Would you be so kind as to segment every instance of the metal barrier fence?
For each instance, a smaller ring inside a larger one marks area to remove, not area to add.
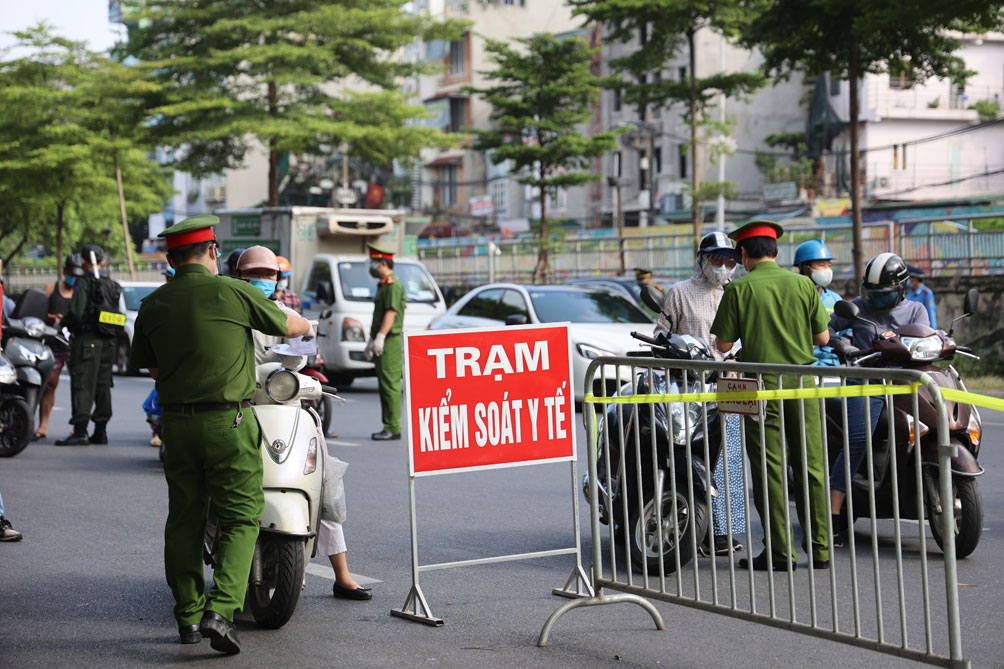
[[[863,256],[868,258],[882,252],[893,252],[932,275],[1004,273],[1004,231],[984,231],[972,229],[971,220],[985,218],[1004,218],[1001,214],[968,215],[955,223],[948,217],[937,219],[915,219],[864,225]],[[516,239],[484,241],[451,238],[418,247],[418,256],[442,286],[474,286],[497,281],[531,283],[539,247],[530,240]],[[617,238],[573,236],[552,243],[550,261],[554,282],[585,276],[613,276],[620,274],[620,252]],[[624,240],[625,268],[643,267],[651,269],[656,275],[682,279],[691,276],[694,266],[693,235],[686,231],[676,234],[631,235]],[[839,277],[853,276],[851,227],[846,226],[821,226],[812,228],[790,227],[779,243],[781,265],[790,265],[796,245],[810,238],[824,238],[834,257],[834,273]],[[947,222],[958,231],[946,232],[936,224]]]
[[[974,549],[982,527],[982,506],[974,477],[961,471],[962,443],[957,422],[969,420],[969,405],[953,405],[951,419],[937,382],[927,373],[903,370],[726,363],[610,357],[594,360],[588,370],[586,388],[607,388],[605,369],[631,367],[632,384],[609,397],[586,396],[584,411],[589,461],[588,488],[595,597],[565,603],[548,618],[537,644],[546,646],[554,624],[563,614],[578,607],[630,601],[646,608],[660,630],[666,628],[650,599],[679,604],[941,666],[969,666],[962,658],[956,566],[956,549],[963,557]],[[731,557],[697,558],[698,547],[704,540],[712,544],[712,497],[724,502],[728,545],[733,545],[733,513],[743,508],[748,556],[752,559],[756,527],[752,513],[761,494],[769,511],[764,519],[765,556],[777,562],[771,570],[754,569],[754,559],[738,568]],[[850,527],[846,549],[835,549],[829,468],[840,452],[847,486],[846,515],[868,520],[868,551]],[[856,420],[871,425],[870,396],[882,397],[888,410],[874,434],[863,428],[865,456],[856,476],[849,463],[862,444],[847,437]],[[798,508],[808,569],[800,569],[787,557],[797,555],[789,504],[793,497]],[[740,448],[743,485],[730,485],[729,456],[718,460],[718,453]],[[928,555],[927,519],[944,556]],[[946,389],[945,395],[961,401],[1000,401]],[[750,381],[716,380],[715,373],[736,373]],[[713,482],[714,463],[723,468],[724,486]],[[760,390],[722,391],[755,383]],[[757,414],[745,417],[722,413],[726,409]],[[979,415],[974,412],[976,432],[969,434],[979,443]],[[820,419],[818,436],[813,432],[813,413]],[[919,531],[906,531],[911,518]]]
[[[47,267],[24,267],[10,266],[3,269],[4,291],[9,294],[18,294],[29,288],[42,288],[56,281],[58,276],[55,268]],[[163,270],[167,267],[166,261],[158,264],[142,267],[137,265],[135,269],[135,280],[164,282]],[[124,281],[131,280],[126,263],[116,263],[106,266],[109,276],[118,281]]]

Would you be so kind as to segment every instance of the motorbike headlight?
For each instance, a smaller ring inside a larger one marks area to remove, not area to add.
[[[303,472],[304,475],[313,473],[316,469],[317,458],[318,442],[316,437],[312,437],[309,441],[305,465]]]
[[[274,371],[267,377],[265,385],[265,392],[269,398],[278,403],[284,403],[293,399],[299,393],[299,382],[295,373],[281,368]]]
[[[610,352],[589,344],[580,343],[576,345],[577,352],[583,357],[589,359],[594,359],[606,356],[613,356],[615,353]]]
[[[980,417],[975,407],[971,407],[971,410],[968,427],[968,433],[972,446],[979,446],[982,434]]]
[[[347,317],[343,319],[342,328],[342,333],[341,337],[342,341],[366,342],[367,338],[363,325],[359,320]]]
[[[13,366],[8,364],[0,365],[0,384],[9,385],[17,382],[17,377],[16,372]]]
[[[29,317],[24,319],[23,324],[26,332],[29,337],[37,339],[44,337],[46,325],[43,321],[34,317]]]
[[[924,337],[902,337],[900,341],[909,351],[912,359],[916,361],[931,361],[936,360],[942,355],[943,345],[941,338],[935,335]]]

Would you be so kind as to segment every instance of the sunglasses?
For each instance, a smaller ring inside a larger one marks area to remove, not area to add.
[[[708,256],[708,260],[713,267],[720,267],[724,265],[726,268],[731,269],[735,267],[737,263],[734,257],[726,257],[718,254]]]

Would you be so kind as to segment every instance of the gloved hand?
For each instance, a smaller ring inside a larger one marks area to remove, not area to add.
[[[836,337],[830,340],[829,345],[841,360],[846,360],[847,353],[857,350],[855,346],[847,339],[843,337]]]
[[[386,336],[382,333],[378,333],[375,337],[372,342],[372,354],[378,357],[381,356],[384,351],[385,340]]]
[[[368,362],[373,359],[373,345],[374,343],[372,338],[370,338],[365,347],[364,352],[364,356]]]

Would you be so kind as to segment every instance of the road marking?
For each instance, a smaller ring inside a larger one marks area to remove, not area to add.
[[[361,446],[361,443],[355,442],[343,441],[330,438],[325,439],[329,445],[333,445],[343,447],[357,447]]]
[[[310,574],[334,581],[335,577],[333,571],[330,566],[326,566],[314,563],[309,563],[305,570]],[[384,581],[352,573],[352,577],[360,586],[364,586],[381,583]]]

